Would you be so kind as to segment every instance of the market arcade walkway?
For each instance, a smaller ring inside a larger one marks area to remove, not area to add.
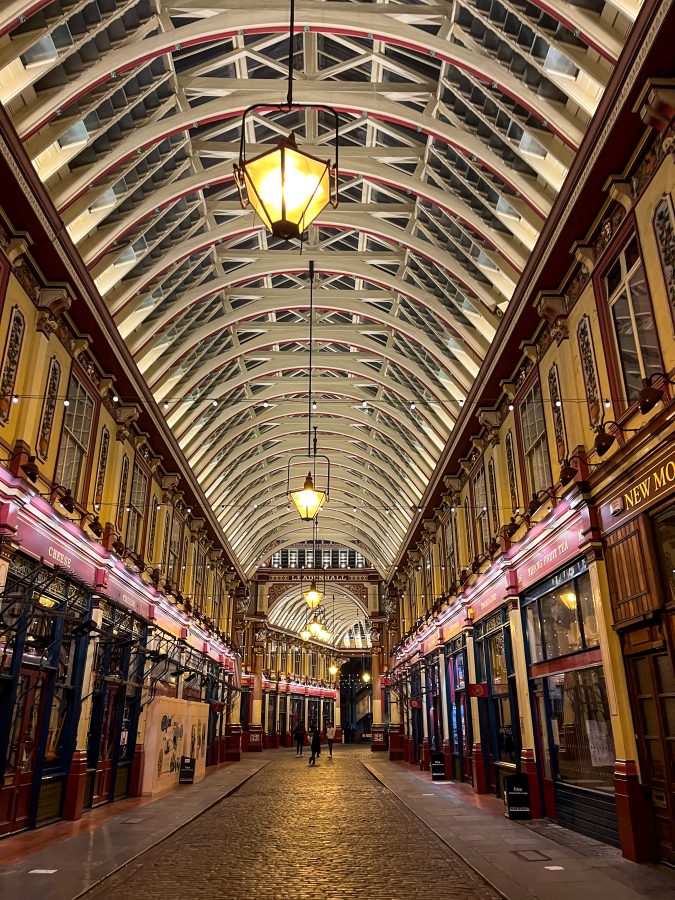
[[[661,868],[628,864],[608,849],[609,857],[580,854],[504,818],[495,799],[478,799],[458,786],[433,784],[422,774],[358,748],[340,746],[331,762],[323,752],[315,769],[289,751],[270,752],[216,772],[203,782],[109,820],[106,825],[13,861],[0,871],[0,897],[14,897],[20,883],[22,900],[69,900],[99,881],[87,895],[92,900],[127,900],[131,895],[153,900],[169,896],[205,900],[274,900],[278,898],[332,900],[361,896],[383,900],[438,897],[489,900],[501,896],[549,900],[610,895],[616,900],[643,897],[675,898],[675,876]],[[12,839],[0,843],[0,864],[11,856]],[[483,871],[492,886],[474,869]],[[450,848],[455,843],[462,857]]]

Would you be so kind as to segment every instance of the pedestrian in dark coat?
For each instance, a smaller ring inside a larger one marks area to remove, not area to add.
[[[296,755],[301,756],[303,755],[303,751],[305,732],[303,726],[299,721],[294,730],[294,736],[296,744]]]
[[[315,730],[312,738],[311,745],[311,756],[309,762],[309,766],[315,766],[316,756],[320,755],[321,745],[321,740],[319,731]]]

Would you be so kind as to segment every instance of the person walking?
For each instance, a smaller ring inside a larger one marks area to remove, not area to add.
[[[296,744],[296,756],[303,756],[303,751],[304,739],[305,735],[304,728],[301,722],[298,722],[295,727],[294,732],[294,736]]]
[[[332,759],[333,757],[333,743],[335,738],[336,728],[331,724],[326,730],[326,735],[328,747],[329,754],[329,758]]]
[[[320,755],[321,743],[320,733],[317,728],[314,732],[311,743],[311,756],[309,762],[309,766],[315,766],[316,762],[316,756]]]

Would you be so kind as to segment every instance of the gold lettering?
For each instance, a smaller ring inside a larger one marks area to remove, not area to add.
[[[651,488],[649,477],[639,483],[638,487],[643,500],[649,499]]]

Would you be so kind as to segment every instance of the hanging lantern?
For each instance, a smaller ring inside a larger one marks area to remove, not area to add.
[[[313,636],[318,637],[322,630],[322,625],[319,619],[315,616],[309,623],[307,627],[308,627],[310,631]]]
[[[308,625],[306,623],[299,633],[299,635],[304,642],[308,641],[312,635],[312,633],[309,629]]]
[[[337,205],[337,185],[331,197],[331,174],[336,184],[337,172],[331,166],[330,160],[323,160],[304,152],[298,148],[294,134],[279,141],[276,147],[261,154],[251,160],[246,160],[244,154],[240,155],[239,164],[233,167],[242,207],[252,206],[268,230],[276,237],[288,240],[299,238],[330,201]]]
[[[304,522],[313,520],[326,503],[328,496],[326,492],[318,491],[314,488],[311,472],[308,472],[303,489],[299,491],[290,492],[290,496]]]
[[[253,207],[268,230],[276,237],[286,240],[299,238],[330,201],[334,208],[338,205],[339,116],[335,109],[315,104],[296,104],[293,100],[293,46],[295,11],[295,0],[290,0],[290,14],[288,44],[288,90],[285,104],[256,104],[244,111],[241,122],[239,160],[233,169],[243,209]],[[256,109],[275,110],[286,113],[296,109],[316,109],[332,115],[335,127],[335,164],[331,164],[330,159],[321,159],[298,148],[294,133],[279,140],[276,146],[259,154],[250,160],[246,160],[246,115]]]
[[[328,671],[331,676],[335,676],[338,671],[338,667],[333,661],[330,666]]]
[[[317,590],[316,581],[313,579],[308,590],[303,594],[305,600],[310,609],[315,609],[320,604],[323,597],[323,592]]]

